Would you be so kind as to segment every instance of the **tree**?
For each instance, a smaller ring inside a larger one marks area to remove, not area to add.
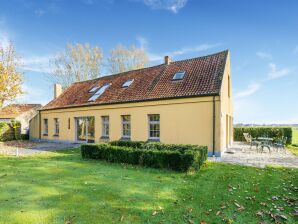
[[[7,47],[1,46],[0,47],[0,110],[2,109],[5,102],[13,101],[15,99],[22,94],[23,94],[22,88],[23,80],[23,74],[19,71],[20,61],[17,55],[14,47],[12,43],[10,43]]]
[[[143,68],[147,65],[148,61],[148,55],[144,48],[137,48],[134,46],[127,48],[122,45],[118,45],[110,52],[110,56],[108,59],[108,70],[113,74],[119,73],[131,70]]]
[[[92,47],[88,44],[67,44],[64,51],[59,53],[54,59],[52,63],[54,70],[52,74],[50,74],[50,79],[55,83],[61,84],[64,89],[70,85],[75,82],[83,81],[100,77],[102,66],[103,53],[101,49],[97,47]]]

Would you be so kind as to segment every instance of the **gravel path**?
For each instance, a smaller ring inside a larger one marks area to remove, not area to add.
[[[245,166],[264,167],[267,165],[275,165],[289,167],[298,168],[298,157],[293,154],[289,151],[281,151],[277,152],[275,148],[270,154],[266,148],[263,153],[257,152],[254,146],[251,150],[250,147],[244,144],[239,142],[235,142],[233,146],[227,151],[232,153],[226,153],[221,157],[212,157],[208,159],[211,161],[222,162],[236,164],[244,165]]]
[[[12,141],[8,142],[0,142],[0,154],[12,155],[16,155],[18,149],[19,156],[33,155],[34,154],[45,152],[58,150],[62,150],[68,148],[77,148],[81,145],[77,144],[56,143],[50,142],[43,142],[23,141]]]

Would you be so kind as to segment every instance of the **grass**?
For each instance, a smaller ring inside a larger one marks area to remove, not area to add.
[[[298,146],[298,127],[293,127],[292,130],[293,131],[292,136],[293,134],[292,139],[292,144],[297,144]]]
[[[262,169],[217,163],[208,163],[197,173],[176,173],[171,171],[150,169],[118,164],[111,164],[99,161],[82,160],[77,149],[19,158],[0,156],[0,223],[81,223],[160,223],[199,223],[203,221],[207,223],[258,223],[262,221],[267,223],[272,220],[268,212],[272,209],[271,213],[285,215],[288,223],[297,223],[298,219],[291,215],[296,205],[292,205],[297,198],[298,170],[278,167],[271,167]],[[274,216],[281,222],[286,221],[281,217]]]

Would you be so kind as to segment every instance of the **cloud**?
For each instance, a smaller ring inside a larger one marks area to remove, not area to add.
[[[147,49],[148,45],[148,43],[147,39],[141,36],[139,36],[136,38],[140,46],[140,48],[145,49]]]
[[[252,83],[254,84],[250,84],[247,88],[248,89],[245,89],[236,93],[235,95],[235,99],[238,99],[246,97],[251,95],[258,91],[260,89],[261,85],[260,83]]]
[[[52,69],[50,65],[50,60],[55,56],[50,55],[46,55],[44,56],[33,56],[23,57],[21,60],[21,62],[25,71],[29,71],[47,73],[51,73],[52,71]]]
[[[183,8],[187,4],[187,0],[142,0],[143,3],[148,6],[152,9],[162,10],[166,10],[170,11],[174,13],[178,13],[179,10]]]
[[[297,45],[294,49],[294,53],[297,54],[298,54],[298,47]]]
[[[48,91],[50,90],[46,89],[43,89],[39,88],[36,86],[32,86],[27,84],[23,84],[22,88],[24,92],[24,94],[16,99],[14,102],[17,103],[39,103],[43,105],[46,105],[51,99],[49,96]]]
[[[259,58],[264,59],[272,60],[272,55],[268,53],[260,51],[255,54],[259,57]]]
[[[270,72],[268,74],[268,78],[271,80],[280,78],[289,74],[290,72],[290,70],[288,68],[280,69],[277,68],[276,64],[272,63],[269,64]]]
[[[33,12],[39,17],[45,14],[45,10],[39,9],[37,9]]]
[[[196,45],[192,47],[186,47],[176,50],[170,52],[166,52],[161,54],[151,53],[149,51],[149,60],[152,61],[159,61],[163,60],[164,56],[167,55],[172,57],[193,53],[204,51],[218,47],[221,44],[199,44],[201,45]]]

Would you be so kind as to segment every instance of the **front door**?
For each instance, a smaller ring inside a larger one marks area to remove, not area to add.
[[[94,143],[94,117],[81,117],[75,119],[76,127],[76,141],[79,142]]]

